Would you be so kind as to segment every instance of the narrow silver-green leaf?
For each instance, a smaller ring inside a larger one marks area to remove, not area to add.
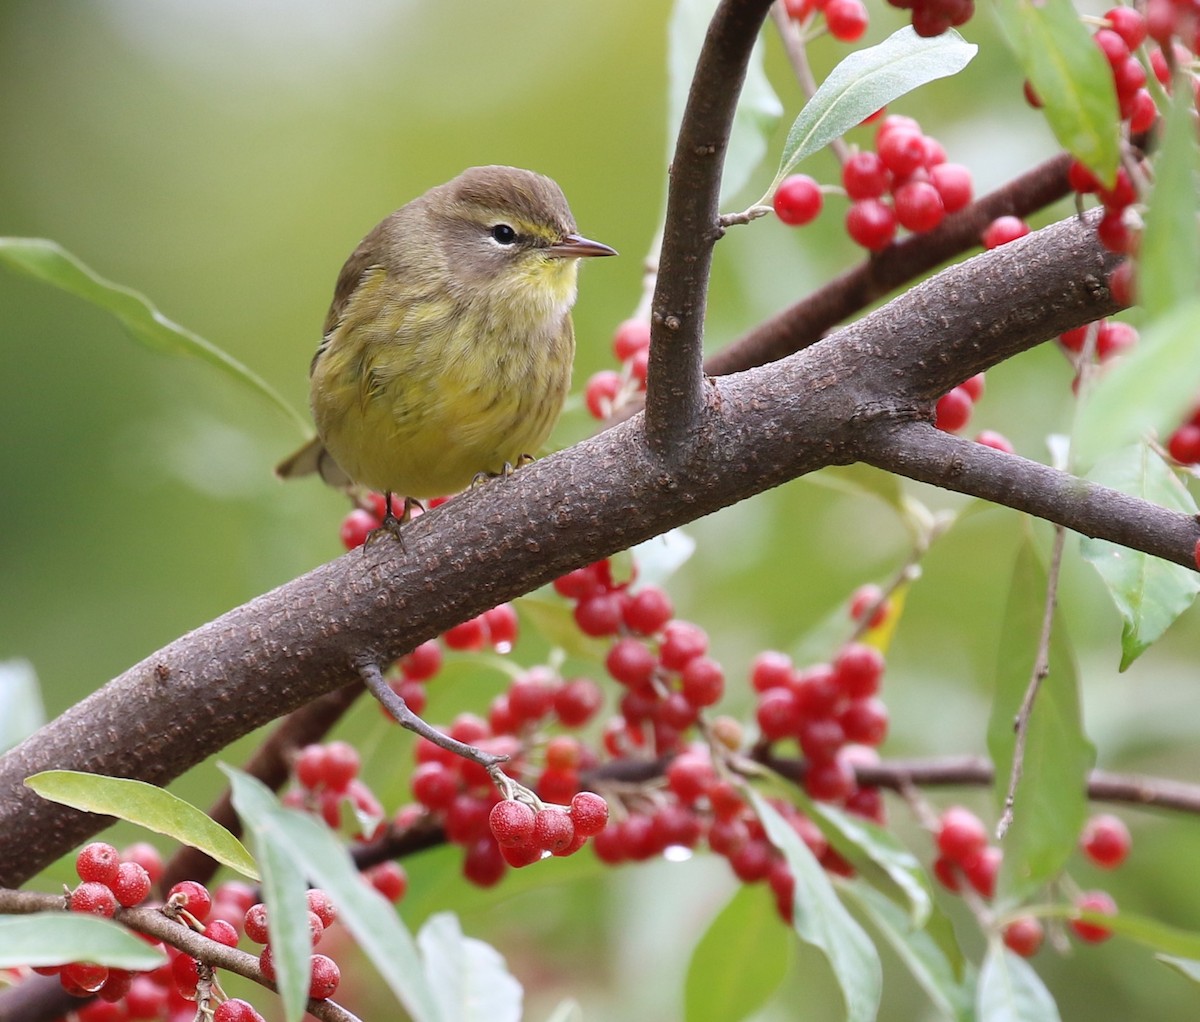
[[[230,779],[232,802],[247,831],[261,869],[263,898],[267,906],[273,967],[276,974],[276,983],[287,1022],[298,1022],[304,1016],[310,979],[312,946],[307,917],[307,877],[281,823],[282,808],[268,788],[249,774],[222,767]]]
[[[1195,134],[1193,96],[1187,82],[1181,81],[1169,110],[1161,146],[1154,162],[1154,182],[1138,254],[1138,302],[1151,323],[1180,304],[1194,299],[1200,287],[1200,240],[1197,229],[1198,201],[1196,191],[1198,152]],[[1200,363],[1194,344],[1191,366]]]
[[[0,916],[0,969],[21,966],[50,966],[82,961],[133,971],[151,970],[167,962],[166,956],[120,925],[108,919],[80,913],[47,912],[16,916]]]
[[[443,912],[430,917],[418,933],[416,940],[424,961],[429,984],[439,1002],[443,1018],[457,1022],[521,1022],[523,991],[520,984],[509,972],[501,955],[485,942],[463,935],[458,919],[453,913]]]
[[[26,779],[25,784],[45,799],[89,812],[117,817],[201,850],[212,858],[254,880],[260,879],[254,860],[238,839],[196,807],[161,788],[141,781],[65,770],[43,771]]]
[[[1192,605],[1200,588],[1200,575],[1186,567],[1105,541],[1084,537],[1081,542],[1081,553],[1098,571],[1123,619],[1121,671],[1125,670],[1141,653],[1157,640],[1176,619]],[[1191,515],[1197,514],[1197,507],[1189,492],[1159,455],[1145,445],[1138,445],[1101,462],[1088,475],[1092,480],[1164,507]]]
[[[1109,185],[1115,180],[1119,157],[1119,120],[1115,89],[1109,65],[1070,0],[1000,0],[994,6],[1015,59],[1043,103],[1045,118],[1059,143]]]
[[[858,816],[847,813],[832,806],[803,799],[805,813],[817,824],[836,850],[862,871],[878,870],[882,874],[879,879],[885,884],[893,887],[907,903],[912,926],[919,929],[928,918],[932,907],[932,894],[927,877],[915,855],[892,832]]]
[[[1062,620],[1054,615],[1049,646],[1049,672],[1042,683],[1028,724],[1022,777],[1016,791],[1015,818],[1001,845],[1004,855],[998,885],[1001,896],[1021,899],[1058,874],[1073,852],[1087,813],[1086,780],[1094,760],[1094,750],[1083,733],[1077,674]],[[1047,593],[1047,576],[1028,538],[1018,551],[1001,630],[992,709],[986,738],[996,769],[995,787],[998,806],[1003,804],[1009,781],[1015,742],[1013,723],[1024,698],[1035,663]]]
[[[328,829],[302,813],[282,807],[274,796],[258,781],[227,766],[221,767],[232,779],[241,775],[242,800],[249,812],[272,817],[271,839],[280,841],[309,880],[329,893],[337,906],[339,918],[415,1022],[454,1022],[444,1017],[428,981],[412,937],[390,904],[361,878],[345,847]]]
[[[304,431],[308,431],[307,424],[273,387],[246,366],[202,337],[167,318],[143,295],[129,288],[106,280],[71,253],[48,239],[0,237],[0,261],[36,279],[82,299],[114,315],[133,338],[147,347],[160,352],[195,357],[214,366],[267,401]]]
[[[693,952],[688,968],[685,986],[685,1022],[727,1022],[753,1015],[772,995],[783,980],[788,964],[788,941],[780,939],[782,932],[778,916],[761,891],[742,885],[709,925]]]
[[[869,922],[893,948],[902,962],[929,997],[934,1007],[944,1018],[958,1022],[968,1022],[971,1015],[970,996],[960,978],[962,961],[951,962],[942,947],[924,927],[915,927],[908,916],[890,899],[860,879],[849,882],[842,887],[843,893],[856,903]]]
[[[1168,955],[1158,955],[1157,958],[1166,965],[1196,984],[1200,985],[1200,961]]]
[[[584,1022],[584,1015],[581,1007],[576,1000],[568,998],[559,1003],[545,1022]]]
[[[763,66],[763,47],[760,39],[751,53],[745,80],[738,98],[722,178],[721,199],[734,195],[744,187],[766,153],[768,141],[783,114],[783,108],[768,79]],[[668,26],[668,163],[673,157],[673,150],[702,45],[718,0],[676,0]]]
[[[799,836],[775,809],[757,792],[751,791],[750,796],[755,811],[763,825],[769,842],[784,854],[795,880],[795,892],[793,905],[793,927],[802,940],[821,951],[831,966],[842,993],[848,1022],[873,1022],[879,1009],[882,989],[882,970],[877,950],[867,935],[838,899],[828,876]]]
[[[1144,329],[1137,345],[1108,368],[1094,386],[1088,389],[1073,428],[1073,455],[1080,466],[1092,465],[1098,458],[1153,434],[1165,439],[1180,423],[1200,392],[1200,297],[1194,294]]]
[[[44,708],[36,674],[32,665],[27,660],[14,659],[0,662],[0,753],[12,748],[39,728],[45,720]]]
[[[1061,1022],[1055,1001],[1032,967],[997,941],[992,941],[989,945],[978,981],[976,1005],[976,1022]]]
[[[835,67],[802,110],[790,129],[783,150],[780,167],[767,195],[803,160],[899,97],[931,81],[956,74],[970,62],[979,48],[968,43],[952,29],[936,37],[926,38],[919,36],[909,27],[904,27],[876,46],[852,52]]]

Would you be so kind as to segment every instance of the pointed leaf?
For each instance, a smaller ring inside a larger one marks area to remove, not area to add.
[[[783,114],[782,105],[770,84],[763,67],[763,47],[760,39],[753,49],[735,112],[722,178],[721,199],[735,194],[744,187],[766,153],[768,141]],[[668,27],[668,163],[673,157],[673,151],[703,41],[717,5],[717,0],[676,0]]]
[[[1002,844],[1004,855],[998,886],[1003,895],[1020,899],[1059,873],[1074,850],[1087,813],[1086,782],[1095,752],[1083,733],[1076,671],[1062,621],[1054,616],[1049,649],[1049,673],[1040,688],[1028,725],[1022,777],[1016,791],[1015,818]],[[988,731],[988,746],[997,769],[995,784],[998,805],[1002,805],[1008,786],[1015,742],[1013,725],[1033,672],[1047,594],[1047,576],[1028,539],[1019,549],[1001,631],[993,706]]]
[[[39,728],[45,720],[45,712],[35,671],[28,661],[21,658],[0,662],[0,753],[12,748]]]
[[[855,880],[844,885],[842,890],[859,908],[861,912],[892,947],[942,1016],[960,1022],[967,1022],[971,1014],[970,997],[959,977],[962,970],[961,957],[952,963],[941,946],[926,929],[914,926],[905,913],[888,898],[861,880]]]
[[[1119,157],[1119,120],[1115,88],[1110,67],[1070,0],[1001,0],[994,6],[1015,59],[1043,103],[1045,117],[1058,142],[1108,185],[1114,183]]]
[[[39,772],[26,779],[25,784],[45,799],[85,811],[119,818],[172,838],[204,852],[212,858],[254,880],[260,879],[254,861],[238,839],[196,807],[161,788],[141,781],[65,770]]]
[[[876,46],[852,52],[835,67],[797,117],[786,139],[778,172],[766,195],[770,196],[778,185],[803,160],[897,98],[931,81],[956,74],[970,62],[979,47],[968,43],[953,29],[933,38],[920,37],[909,27],[904,27]]]
[[[873,1022],[881,1002],[882,974],[878,953],[869,938],[839,900],[828,876],[799,836],[775,809],[757,792],[749,791],[752,804],[765,829],[768,840],[783,853],[795,879],[793,927],[802,940],[820,950],[830,964],[841,990],[849,1022]]]
[[[422,954],[429,983],[440,1004],[443,1018],[463,1022],[521,1022],[523,988],[508,971],[503,958],[494,948],[482,941],[464,936],[456,916],[444,911],[431,917],[417,934],[417,944]]]
[[[223,764],[222,770],[230,777],[241,805],[238,812],[271,817],[269,840],[281,842],[309,880],[331,894],[342,922],[415,1022],[452,1022],[443,1017],[427,979],[412,937],[390,904],[361,878],[346,849],[330,831],[306,815],[281,806],[271,792],[257,780]]]
[[[166,963],[166,956],[120,925],[108,919],[80,913],[46,912],[19,916],[0,916],[0,969],[21,966],[50,966],[82,961],[133,971],[150,970]]]
[[[1200,287],[1200,242],[1196,224],[1198,203],[1195,184],[1199,161],[1193,121],[1194,103],[1185,86],[1175,91],[1176,99],[1171,103],[1161,147],[1154,161],[1154,182],[1138,254],[1138,302],[1151,322],[1170,312],[1177,305],[1193,300]],[[1176,363],[1176,368],[1194,367],[1200,360],[1194,357]]]
[[[1158,959],[1194,983],[1200,984],[1200,961],[1165,955],[1157,955]]]
[[[1121,671],[1125,669],[1167,629],[1193,603],[1200,588],[1200,574],[1183,566],[1105,541],[1084,537],[1081,543],[1081,553],[1098,571],[1123,619]],[[1102,462],[1089,473],[1090,479],[1167,508],[1195,516],[1198,510],[1189,492],[1162,459],[1146,445],[1138,445]]]
[[[906,900],[913,927],[920,928],[928,918],[932,907],[932,894],[927,877],[915,855],[890,831],[858,816],[828,805],[801,797],[800,801],[806,814],[816,823],[836,850],[862,871],[870,871],[872,867],[883,874],[880,880],[890,885]]]
[[[312,944],[307,918],[307,879],[302,867],[289,844],[288,836],[279,825],[278,801],[267,788],[248,774],[226,769],[231,782],[232,803],[242,820],[255,851],[262,875],[263,900],[267,906],[273,963],[278,990],[287,1022],[299,1022],[305,1013],[311,968]]]
[[[1100,457],[1143,439],[1147,435],[1168,436],[1181,422],[1194,403],[1200,387],[1200,358],[1197,354],[1197,333],[1200,328],[1200,298],[1191,297],[1152,323],[1142,333],[1137,345],[1108,368],[1094,386],[1088,389],[1073,428],[1073,453],[1079,464],[1090,465]]]
[[[994,940],[989,945],[978,982],[976,1022],[1061,1022],[1054,999],[1031,966]]]
[[[144,296],[131,289],[104,279],[75,256],[47,238],[0,238],[0,261],[36,279],[82,299],[114,315],[133,338],[147,347],[160,352],[196,357],[214,366],[267,401],[307,433],[307,424],[275,389],[243,364],[202,337],[168,319]]]
[[[685,1022],[731,1022],[754,1014],[773,994],[784,978],[789,959],[787,943],[779,939],[780,929],[778,916],[759,891],[742,885],[710,924],[694,950],[688,968],[685,989]]]

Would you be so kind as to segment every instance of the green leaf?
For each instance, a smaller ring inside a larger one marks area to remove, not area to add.
[[[942,1016],[960,1022],[967,1022],[971,1015],[969,994],[960,979],[962,958],[951,961],[941,945],[923,927],[914,927],[909,917],[888,898],[861,880],[854,880],[843,885],[842,890],[859,908],[871,924],[895,950],[898,956]],[[950,944],[957,952],[957,945]]]
[[[457,1022],[521,1022],[523,992],[521,986],[508,971],[503,958],[494,948],[482,941],[464,936],[456,916],[447,911],[431,916],[417,935],[417,943],[423,957],[430,986],[439,1002],[443,1018]]]
[[[1032,967],[997,941],[993,941],[989,945],[978,982],[976,1017],[977,1022],[1061,1022],[1055,1001]]]
[[[1167,629],[1193,603],[1200,588],[1200,576],[1194,571],[1177,564],[1106,541],[1084,537],[1081,543],[1081,553],[1098,571],[1123,619],[1121,671],[1125,669]],[[1140,444],[1100,463],[1088,475],[1092,480],[1167,508],[1195,516],[1197,508],[1189,492],[1159,455]]]
[[[787,942],[780,940],[779,917],[759,891],[742,885],[710,924],[694,950],[688,968],[685,989],[685,1022],[733,1022],[754,1014],[771,996],[783,980],[788,964]]]
[[[1184,82],[1170,106],[1160,150],[1154,162],[1154,180],[1138,255],[1138,303],[1151,321],[1170,312],[1177,305],[1193,300],[1200,289],[1200,240],[1197,233],[1197,213],[1196,176],[1198,168],[1197,149],[1193,120],[1194,104]],[[1200,360],[1194,357],[1177,363],[1177,368],[1191,367],[1194,371]]]
[[[1109,65],[1070,0],[1001,0],[994,6],[1015,59],[1043,103],[1045,117],[1058,142],[1109,186],[1114,182],[1119,160],[1119,117],[1114,83]]]
[[[82,913],[44,912],[18,916],[0,916],[0,969],[21,966],[51,966],[83,961],[134,971],[152,970],[167,962],[166,956],[120,925],[108,919]]]
[[[802,940],[821,951],[830,964],[841,989],[849,1022],[873,1022],[881,1003],[882,971],[877,951],[868,937],[839,900],[828,876],[799,836],[775,809],[757,792],[750,791],[750,798],[771,844],[782,852],[795,879],[793,927]]]
[[[272,793],[255,779],[223,764],[221,769],[232,779],[235,806],[245,822],[248,815],[255,818],[255,825],[263,829],[264,840],[281,846],[309,880],[329,893],[337,907],[340,920],[398,998],[414,1022],[453,1022],[443,1016],[426,976],[412,937],[388,902],[361,878],[349,854],[334,834],[304,814],[282,807]]]
[[[32,664],[22,658],[0,662],[0,753],[12,748],[39,728],[45,720],[45,713],[37,678]]]
[[[584,1018],[582,1008],[576,1000],[568,998],[559,1003],[548,1018],[546,1022],[583,1022]]]
[[[1019,900],[1059,873],[1074,849],[1087,812],[1086,781],[1095,753],[1083,732],[1076,671],[1062,621],[1054,615],[1049,648],[1049,673],[1042,683],[1028,724],[1022,776],[1016,792],[1013,822],[1002,843],[1004,855],[998,886],[1002,894]],[[1034,668],[1047,593],[1047,576],[1028,538],[1018,552],[1001,631],[993,705],[988,730],[988,748],[996,765],[996,803],[1002,806],[1008,786],[1015,742],[1013,723],[1021,705]]]
[[[816,823],[835,849],[860,870],[869,874],[872,870],[883,873],[879,880],[895,888],[907,903],[912,925],[919,929],[929,917],[932,907],[932,894],[927,877],[915,855],[890,831],[858,816],[843,811],[832,806],[811,801],[801,794],[800,800],[806,814]]]
[[[1158,955],[1158,959],[1194,983],[1200,984],[1200,961],[1192,960],[1166,955]]]
[[[260,879],[253,858],[237,838],[196,807],[161,788],[141,781],[65,770],[39,772],[26,779],[25,784],[45,799],[85,811],[119,818],[172,838],[204,852],[215,860],[254,880]]]
[[[763,65],[763,47],[760,39],[751,53],[745,80],[737,102],[722,178],[721,197],[732,196],[743,188],[766,154],[768,142],[782,115],[783,108],[766,75]],[[717,5],[717,0],[676,0],[668,27],[668,119],[667,123],[668,163],[671,159],[701,47]]]
[[[1200,299],[1194,295],[1145,328],[1136,346],[1106,369],[1095,385],[1088,389],[1073,428],[1073,453],[1079,464],[1090,465],[1100,457],[1154,433],[1163,438],[1175,429],[1193,404],[1200,385],[1200,360],[1197,333],[1200,329]]]
[[[527,620],[532,629],[549,644],[575,658],[603,663],[607,652],[607,644],[601,640],[590,637],[582,633],[574,621],[571,607],[562,598],[531,594],[519,598],[516,603],[522,618]]]
[[[154,351],[198,358],[216,367],[267,401],[304,431],[308,431],[307,423],[267,382],[237,360],[202,337],[168,319],[146,297],[131,289],[104,279],[75,256],[46,238],[0,238],[0,261],[36,279],[82,299],[114,315],[133,338]]]
[[[307,879],[298,857],[293,855],[286,836],[281,832],[277,801],[267,788],[249,775],[238,771],[226,770],[231,782],[232,802],[243,822],[261,868],[263,899],[267,905],[273,962],[278,990],[287,1022],[298,1022],[304,1016],[309,983],[312,942],[307,920]]]
[[[770,196],[778,185],[800,162],[899,97],[931,81],[958,73],[971,61],[979,47],[968,43],[952,29],[936,37],[922,38],[907,25],[876,46],[852,52],[835,67],[797,117],[786,139],[778,172],[766,195]]]

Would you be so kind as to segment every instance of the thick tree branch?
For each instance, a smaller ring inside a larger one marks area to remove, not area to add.
[[[67,768],[166,783],[247,732],[353,680],[363,655],[385,663],[466,618],[527,592],[566,572],[821,467],[859,460],[1038,514],[1058,523],[1181,563],[1189,563],[1200,528],[1190,518],[938,432],[923,424],[934,398],[957,382],[1070,327],[1113,311],[1103,281],[1104,257],[1089,227],[1074,218],[949,269],[820,344],[777,363],[714,381],[704,429],[697,431],[691,455],[669,468],[648,449],[641,416],[456,498],[406,527],[404,548],[386,543],[352,552],[206,624],[138,664],[0,758],[0,885],[18,885],[104,825],[105,820],[44,802],[23,786],[24,777],[46,768]]]
[[[713,246],[721,235],[718,203],[721,177],[733,118],[752,49],[772,0],[722,0],[710,25],[692,81],[670,170],[671,180],[656,289],[652,306],[652,342],[648,369],[646,438],[655,454],[673,464],[684,454],[703,418],[706,398],[702,365],[703,333]]]

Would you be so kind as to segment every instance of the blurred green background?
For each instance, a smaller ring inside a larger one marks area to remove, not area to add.
[[[595,369],[611,366],[610,333],[638,304],[643,259],[656,231],[666,184],[666,0],[608,0],[604,3],[263,2],[9,0],[0,7],[0,234],[54,238],[105,276],[146,293],[166,314],[232,353],[305,409],[307,368],[339,267],[361,236],[394,207],[474,163],[511,163],[551,174],[565,187],[582,231],[620,249],[622,258],[586,268],[577,312],[576,392]],[[181,633],[337,554],[343,499],[313,483],[279,485],[270,467],[300,439],[290,423],[201,364],[155,356],[133,344],[106,314],[19,276],[0,272],[0,657],[32,661],[51,716]],[[588,1021],[681,1017],[683,968],[698,935],[734,886],[723,863],[705,858],[603,871],[590,858],[545,864],[484,893],[455,884],[457,852],[446,849],[411,861],[410,924],[442,906],[461,911],[467,932],[496,943],[526,987],[530,1019],[543,1019],[560,996],[579,996]],[[680,614],[705,625],[730,679],[729,711],[749,708],[741,680],[755,651],[795,648],[859,583],[886,578],[906,557],[905,531],[884,505],[842,495],[805,479],[694,524],[698,553],[669,584]],[[929,554],[890,656],[886,695],[894,718],[887,755],[981,752],[1007,576],[1022,527],[1014,513],[993,511],[968,519]],[[1105,767],[1194,777],[1198,619],[1194,611],[1126,675],[1117,675],[1119,623],[1095,576],[1069,545],[1062,608],[1080,660],[1089,730]],[[1046,128],[1021,100],[1019,78],[984,14],[963,30],[982,52],[961,77],[933,84],[893,108],[919,118],[986,191],[1055,150]],[[794,232],[769,219],[732,232],[719,246],[707,336],[715,348],[859,258],[840,230],[844,202],[834,197],[816,225]],[[1043,952],[1037,964],[1060,999],[1064,1019],[1193,1017],[1194,990],[1126,941],[1064,957]],[[1200,892],[1190,878],[1200,836],[1195,820],[1130,813],[1136,848],[1128,869],[1111,878],[1079,864],[1080,882],[1110,887],[1122,905],[1188,927],[1200,926]],[[993,371],[971,427],[1003,430],[1026,456],[1045,458],[1044,436],[1070,427],[1069,367],[1046,345]],[[392,805],[404,797],[408,743],[361,706],[340,731],[374,752],[367,776]],[[837,1018],[837,996],[812,955],[797,953],[795,970],[761,1020]],[[451,671],[430,715],[484,709],[500,680]],[[889,968],[884,1019],[923,1018],[923,997],[898,969]],[[790,119],[801,101],[771,38],[767,60]],[[177,787],[202,804],[219,789],[216,769],[200,768]],[[576,401],[555,436],[561,446],[593,428]],[[901,13],[873,2],[870,41],[903,25]],[[847,51],[825,38],[812,47],[819,76]],[[755,200],[774,172],[772,155],[740,200]],[[833,182],[834,161],[823,153],[801,169]],[[956,506],[956,497],[913,487],[933,507]],[[245,740],[226,755],[236,763],[252,745]]]

